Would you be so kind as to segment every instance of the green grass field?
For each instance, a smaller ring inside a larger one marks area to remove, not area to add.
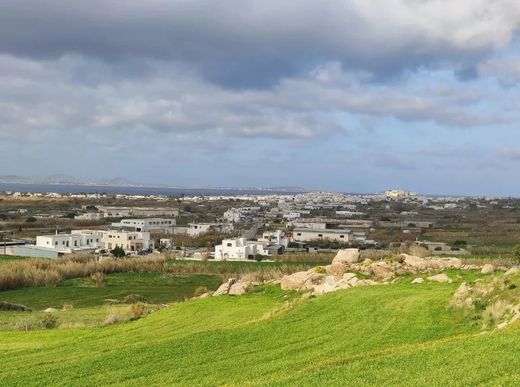
[[[221,279],[215,276],[203,275],[175,276],[171,274],[159,273],[120,273],[107,275],[107,287],[96,288],[89,278],[84,278],[69,280],[56,287],[41,287],[25,288],[0,292],[0,300],[27,306],[33,309],[32,313],[0,311],[0,330],[6,330],[19,329],[20,325],[28,321],[33,324],[37,323],[46,314],[41,311],[47,308],[53,308],[58,310],[57,315],[60,325],[66,327],[74,327],[95,326],[100,325],[109,315],[116,315],[123,320],[129,319],[132,315],[129,305],[108,305],[105,300],[109,299],[122,301],[129,294],[137,294],[143,296],[152,304],[160,304],[181,301],[187,298],[191,298],[198,287],[204,287],[210,290],[214,290],[221,284]],[[61,310],[64,305],[71,305],[71,309]]]
[[[37,310],[48,308],[61,308],[65,304],[72,304],[75,308],[90,307],[102,305],[105,299],[121,299],[130,294],[138,294],[143,296],[153,303],[165,303],[182,300],[186,297],[191,297],[197,287],[202,286],[214,291],[222,283],[221,279],[213,276],[201,275],[177,276],[165,273],[119,273],[107,275],[107,286],[99,288],[95,287],[89,277],[69,280],[56,287],[35,287],[4,291],[0,292],[0,300],[22,304]]]
[[[520,330],[514,326],[498,333],[481,334],[480,327],[465,320],[462,314],[446,307],[463,277],[451,284],[428,283],[414,287],[405,279],[400,284],[357,288],[303,300],[293,293],[287,294],[274,287],[263,287],[252,294],[235,298],[227,296],[179,303],[160,310],[142,319],[102,328],[64,329],[22,332],[0,332],[2,371],[0,375],[0,385],[207,385],[404,385],[514,385],[520,383]]]

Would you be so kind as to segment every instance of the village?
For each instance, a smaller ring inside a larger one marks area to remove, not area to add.
[[[171,197],[159,195],[113,195],[94,193],[77,194],[4,192],[0,204],[0,246],[2,254],[22,257],[55,258],[68,254],[89,253],[100,257],[113,255],[124,256],[165,253],[177,259],[257,261],[283,260],[284,254],[308,255],[333,252],[338,249],[352,247],[378,251],[413,244],[430,254],[441,255],[460,255],[480,252],[491,242],[467,231],[473,226],[481,228],[482,215],[495,216],[503,222],[508,220],[501,213],[512,215],[511,223],[516,223],[515,213],[519,204],[515,200],[488,198],[430,197],[403,190],[391,190],[380,194],[362,195],[325,192],[310,192],[293,195],[252,195]]]

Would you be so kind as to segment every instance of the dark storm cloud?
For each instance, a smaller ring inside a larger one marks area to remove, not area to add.
[[[148,58],[181,63],[199,72],[203,77],[219,84],[236,87],[273,85],[282,77],[297,75],[327,61],[338,61],[345,69],[360,69],[372,73],[375,80],[397,74],[404,70],[450,62],[467,69],[474,60],[507,43],[518,27],[518,1],[504,0],[491,3],[478,0],[467,4],[450,2],[449,11],[436,1],[414,1],[396,0],[380,1],[308,0],[268,1],[242,0],[198,1],[176,0],[129,1],[119,0],[66,1],[50,0],[7,0],[0,4],[0,51],[33,58],[57,58],[69,52],[113,62],[135,58]]]

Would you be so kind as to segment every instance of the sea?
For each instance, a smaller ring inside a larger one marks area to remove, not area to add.
[[[292,195],[304,192],[302,191],[297,191],[258,189],[206,188],[181,188],[159,187],[135,186],[80,185],[66,184],[42,184],[8,183],[0,183],[0,192],[10,191],[12,192],[57,193],[61,194],[74,193],[124,194],[133,195],[160,195],[177,197],[190,196],[228,196],[251,195],[269,195],[273,194],[282,195]]]

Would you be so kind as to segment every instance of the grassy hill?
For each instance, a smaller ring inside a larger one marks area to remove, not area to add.
[[[282,292],[279,288],[265,286],[246,296],[209,298],[180,303],[156,312],[140,320],[102,328],[62,329],[49,331],[1,332],[0,385],[101,385],[112,384],[135,385],[265,385],[473,385],[477,384],[500,385],[518,384],[520,380],[520,341],[519,330],[514,326],[498,333],[481,334],[479,325],[469,323],[462,314],[446,307],[459,283],[460,279],[451,284],[410,285],[409,280],[393,285],[355,288],[304,300],[299,294]]]

